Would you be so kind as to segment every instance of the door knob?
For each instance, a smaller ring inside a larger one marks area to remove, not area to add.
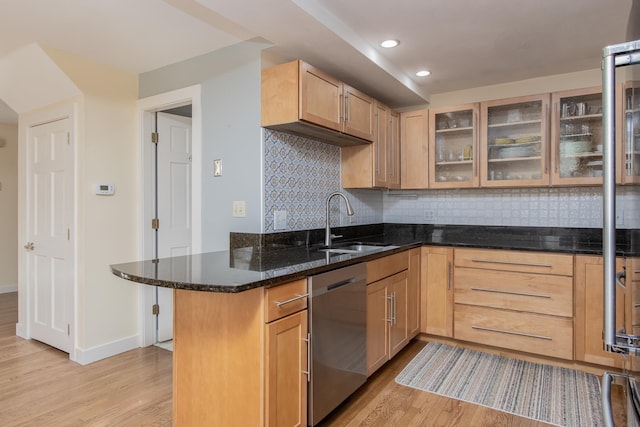
[[[24,245],[24,247],[27,251],[31,251],[34,250],[34,243],[32,242],[26,242],[28,243]]]

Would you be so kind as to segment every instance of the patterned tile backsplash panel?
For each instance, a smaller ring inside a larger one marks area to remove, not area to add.
[[[598,187],[577,187],[571,188],[483,189],[479,190],[437,190],[413,192],[392,193],[384,195],[384,222],[393,223],[426,223],[460,225],[489,225],[602,228],[602,189]],[[640,187],[617,187],[617,223],[620,228],[640,228]]]
[[[340,148],[326,143],[285,133],[264,129],[264,210],[263,233],[323,228],[325,224],[325,199],[332,191],[343,191],[353,205],[355,216],[347,217],[343,201],[333,198],[331,212],[331,226],[376,224],[382,222],[399,223],[469,225],[495,225],[596,228],[602,227],[602,190],[598,187],[451,190],[398,191],[389,192],[377,190],[342,190],[340,178]],[[618,225],[622,228],[640,227],[640,187],[618,187]],[[274,211],[287,211],[286,229],[274,230]]]
[[[291,231],[320,228],[325,227],[326,197],[334,191],[341,191],[340,164],[340,148],[326,143],[290,134],[264,129],[263,135],[264,165],[264,214],[263,233],[270,233],[276,231],[274,227],[274,212],[279,211],[287,211],[286,231]],[[338,198],[333,198],[331,206],[331,226],[382,223],[382,197],[378,191],[343,191],[353,206],[356,215],[347,217],[344,202]]]

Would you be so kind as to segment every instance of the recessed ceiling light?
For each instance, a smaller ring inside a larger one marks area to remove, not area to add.
[[[381,46],[387,48],[391,48],[396,47],[399,43],[399,41],[390,39],[382,42],[381,41]]]
[[[416,71],[416,75],[420,77],[428,76],[432,73],[430,71],[426,70],[421,70],[417,72]]]

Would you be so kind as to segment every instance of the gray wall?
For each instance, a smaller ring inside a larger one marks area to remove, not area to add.
[[[267,45],[258,41],[249,41],[140,75],[139,97],[142,98],[197,84],[202,87],[202,158],[202,219],[202,251],[222,250],[229,248],[229,231],[258,233],[262,231],[262,179],[260,101],[261,50]],[[232,218],[232,202],[237,201],[246,201],[246,218]],[[222,159],[222,177],[213,177],[213,159]]]

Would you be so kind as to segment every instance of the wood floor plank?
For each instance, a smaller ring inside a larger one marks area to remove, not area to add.
[[[15,325],[17,321],[17,293],[0,294],[0,415],[0,427],[62,426],[66,427],[139,426],[171,426],[172,353],[154,346],[134,350],[85,366],[69,361],[67,354],[36,341],[15,337]],[[472,404],[399,385],[394,378],[424,346],[426,342],[413,341],[397,356],[377,372],[357,391],[323,422],[322,426],[404,427],[409,426],[449,427],[454,426],[540,427],[546,424]],[[624,407],[620,390],[614,388],[614,411],[618,425],[624,425]]]

